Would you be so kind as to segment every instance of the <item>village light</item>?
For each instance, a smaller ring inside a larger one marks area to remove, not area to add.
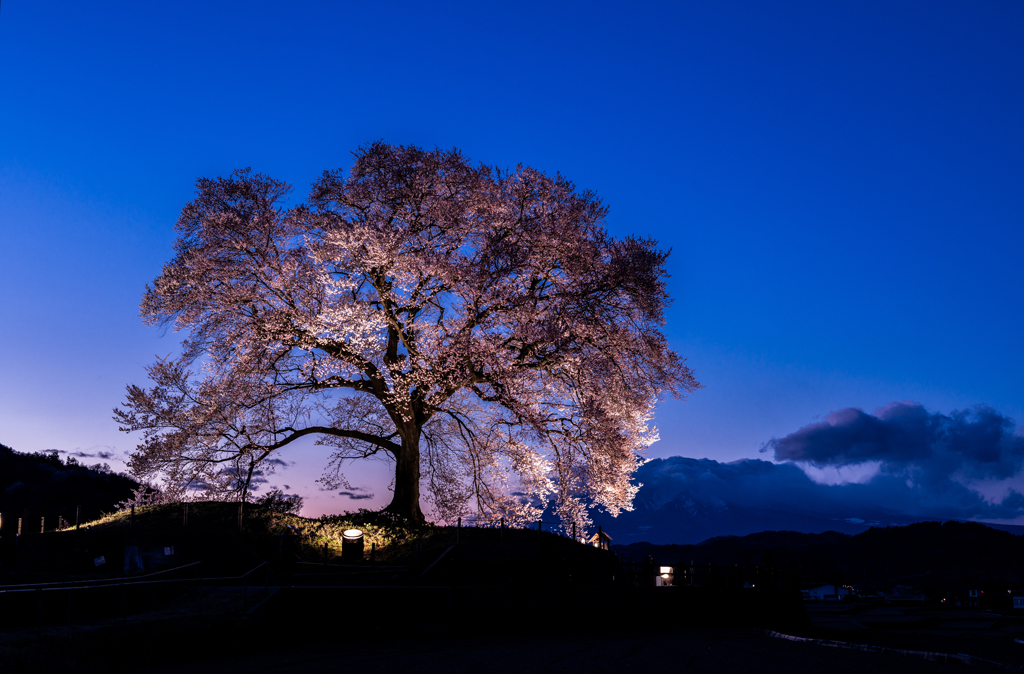
[[[674,567],[668,566],[660,566],[659,569],[660,575],[655,578],[655,586],[670,586],[673,584],[674,572]]]
[[[362,530],[352,528],[344,531],[342,535],[342,562],[357,562],[363,560],[364,535]]]

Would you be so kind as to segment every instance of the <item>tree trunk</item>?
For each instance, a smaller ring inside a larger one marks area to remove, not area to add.
[[[415,428],[402,436],[402,449],[396,456],[396,467],[394,487],[394,496],[391,503],[386,510],[413,523],[420,524],[425,522],[425,518],[420,507],[420,454],[419,450],[420,428]]]

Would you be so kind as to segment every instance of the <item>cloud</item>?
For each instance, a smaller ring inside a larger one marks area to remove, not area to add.
[[[819,466],[811,464],[804,464],[800,467],[815,483],[833,486],[848,484],[863,484],[869,482],[880,473],[882,463],[878,461],[866,461],[862,463],[843,465],[833,465]]]
[[[91,453],[79,450],[74,451],[58,450],[46,450],[49,451],[54,451],[61,454],[66,454],[78,458],[97,458],[105,460],[119,459],[119,454],[113,451],[101,450]]]
[[[223,473],[226,475],[233,476],[236,480],[239,485],[247,472],[246,470],[242,470],[235,466],[228,466],[223,468]],[[249,481],[249,485],[256,485],[268,483],[268,479],[264,475],[264,471],[260,470],[254,470]]]
[[[373,493],[368,493],[358,494],[353,491],[339,491],[338,495],[347,497],[351,500],[362,500],[375,498]],[[357,488],[355,490],[363,491]]]
[[[826,485],[861,485],[865,494],[876,492],[880,503],[885,501],[912,512],[933,512],[936,516],[997,519],[1021,517],[1024,488],[1024,439],[1013,420],[986,406],[945,414],[930,412],[915,402],[892,403],[871,414],[851,407],[830,413],[823,422],[810,424],[782,438],[773,438],[760,451],[771,451],[776,461],[798,464],[813,481]]]

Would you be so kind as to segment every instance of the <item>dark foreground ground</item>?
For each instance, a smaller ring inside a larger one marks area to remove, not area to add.
[[[261,672],[316,674],[344,670],[383,672],[617,672],[746,672],[761,673],[828,672],[832,674],[875,672],[967,673],[980,667],[958,664],[935,662],[889,654],[859,652],[773,639],[758,632],[715,629],[652,634],[544,636],[504,638],[498,637],[476,637],[370,642],[302,647],[263,654],[219,658],[188,666],[174,665],[143,670],[157,674],[186,671],[200,673]]]
[[[0,634],[0,672],[6,674],[59,672],[69,674],[98,672],[203,673],[264,672],[313,674],[338,671],[387,672],[723,672],[769,673],[824,672],[831,674],[875,672],[957,672],[964,674],[997,670],[988,665],[933,661],[891,653],[864,652],[816,644],[785,641],[755,629],[685,628],[664,631],[616,632],[610,628],[611,616],[581,616],[576,624],[558,625],[540,618],[504,636],[488,626],[489,616],[479,615],[475,628],[452,630],[428,624],[417,634],[399,633],[389,636],[385,626],[362,625],[357,632],[343,633],[333,629],[295,629],[284,616],[277,622],[217,614],[199,617],[167,616],[145,620],[115,621],[91,626]],[[1024,644],[965,637],[958,639],[925,636],[842,635],[838,638],[896,648],[970,654],[1003,663],[1009,671],[1024,671]]]
[[[560,611],[572,620],[547,618],[540,612],[513,621],[499,610],[458,611],[447,616],[442,605],[413,616],[386,601],[374,611],[360,610],[358,602],[336,598],[335,588],[313,588],[315,601],[302,604],[277,601],[284,591],[250,587],[247,605],[241,587],[208,588],[201,598],[188,593],[151,611],[119,618],[0,632],[0,674],[83,674],[128,672],[218,674],[261,672],[314,674],[339,671],[384,673],[393,672],[642,672],[646,674],[722,672],[767,673],[959,672],[1024,671],[1024,646],[1018,618],[984,611],[946,613],[930,622],[894,609],[867,609],[835,605],[811,607],[812,621],[775,627],[800,636],[887,648],[889,652],[868,652],[810,642],[795,642],[770,636],[762,629],[714,626],[697,614],[687,626],[659,629],[672,616],[644,615],[651,628],[635,629],[635,619],[605,611]],[[969,655],[989,662],[931,661],[895,650]],[[860,631],[825,629],[812,620],[820,614],[829,620],[859,621]],[[889,621],[868,629],[872,619]]]

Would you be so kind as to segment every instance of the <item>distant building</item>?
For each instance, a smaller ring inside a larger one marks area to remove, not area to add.
[[[591,545],[600,549],[606,550],[610,550],[610,546],[612,539],[609,535],[599,528],[598,532],[591,537],[588,542]]]

